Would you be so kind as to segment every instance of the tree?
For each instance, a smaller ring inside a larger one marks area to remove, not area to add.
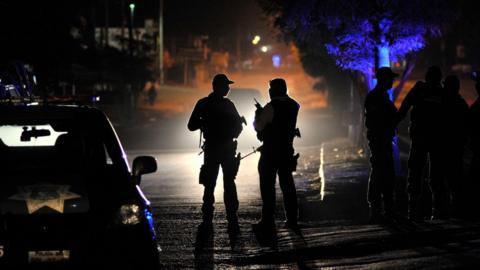
[[[347,70],[352,72],[351,78],[355,81],[361,81],[366,89],[373,89],[375,82],[373,75],[376,69],[385,66],[390,67],[390,61],[407,60],[407,64],[398,85],[391,93],[392,102],[397,97],[414,66],[415,53],[425,47],[428,37],[437,37],[441,35],[446,25],[454,17],[453,8],[447,0],[299,0],[258,0],[266,14],[272,17],[274,24],[287,39],[291,39],[302,48],[307,44],[317,50],[316,55],[324,59],[329,56],[341,70]],[[360,142],[359,130],[361,126],[357,123],[349,124],[349,134],[356,144]],[[400,156],[397,143],[394,148],[396,171],[400,174]],[[351,115],[361,118],[360,107],[351,101]],[[363,76],[362,81],[356,75]],[[302,59],[309,59],[308,55]],[[327,59],[326,64],[331,63]]]
[[[453,18],[452,7],[447,0],[359,0],[355,1],[345,0],[258,0],[267,15],[273,17],[274,23],[281,31],[284,36],[299,44],[308,43],[318,50],[317,54],[324,56],[329,55],[340,69],[358,72],[363,75],[368,88],[372,89],[374,69],[384,66],[390,66],[391,61],[407,60],[408,64],[401,79],[403,83],[412,70],[415,53],[425,47],[427,38],[440,36],[446,25]],[[394,97],[400,92],[396,89]]]

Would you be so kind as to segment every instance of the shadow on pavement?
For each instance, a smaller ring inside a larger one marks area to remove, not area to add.
[[[194,264],[196,269],[214,269],[214,233],[205,233],[203,229],[199,225],[197,232],[194,253],[195,259]]]

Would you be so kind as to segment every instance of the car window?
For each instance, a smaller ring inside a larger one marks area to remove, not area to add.
[[[9,147],[48,146],[54,146],[56,141],[59,136],[67,132],[57,132],[49,125],[2,125],[0,128],[0,138],[5,145]]]
[[[115,165],[115,160],[120,160],[112,157],[112,151],[108,151],[111,146],[112,142],[105,144],[101,131],[72,124],[74,121],[66,121],[66,123],[60,123],[56,122],[39,124],[35,123],[22,123],[22,125],[17,125],[10,123],[7,125],[0,125],[0,155],[2,171],[0,173],[42,174],[57,173],[76,174],[74,173],[84,174],[94,170],[100,171],[107,168]]]

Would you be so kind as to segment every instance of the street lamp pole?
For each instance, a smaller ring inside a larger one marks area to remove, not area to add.
[[[130,56],[133,56],[133,32],[134,14],[135,5],[136,4],[132,3],[129,5],[130,11],[130,15],[129,32],[129,52]]]
[[[160,84],[163,85],[164,83],[164,55],[163,53],[164,49],[163,28],[163,11],[164,5],[163,7],[164,1],[160,0],[159,7],[159,48],[158,46],[159,54],[159,66],[160,80]]]

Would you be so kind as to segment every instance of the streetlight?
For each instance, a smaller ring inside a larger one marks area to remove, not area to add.
[[[256,35],[252,40],[252,44],[255,45],[257,45],[261,39],[259,35]]]
[[[268,51],[268,47],[266,46],[262,46],[261,49],[262,52],[265,53]]]
[[[136,4],[132,3],[129,5],[130,11],[130,16],[129,33],[129,52],[130,56],[133,56],[133,31],[134,13],[135,5]]]
[[[163,64],[164,59],[163,54],[164,49],[163,28],[163,17],[164,1],[160,0],[159,11],[159,24],[158,22],[159,28],[159,49],[158,47],[159,53],[159,66],[160,80],[160,84],[163,85],[164,83],[164,62]]]

